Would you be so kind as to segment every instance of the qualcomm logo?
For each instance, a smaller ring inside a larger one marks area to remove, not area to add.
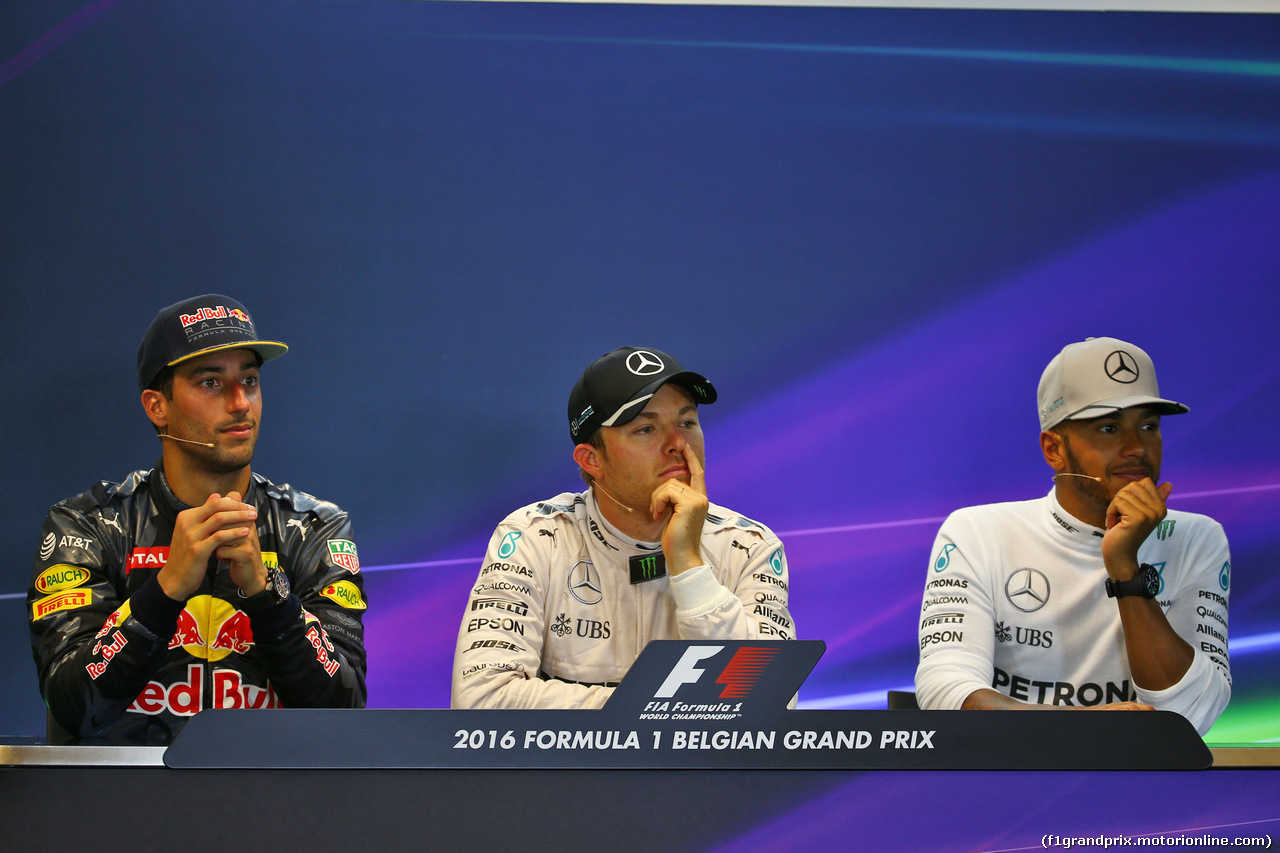
[[[1048,602],[1050,595],[1050,585],[1046,577],[1041,571],[1031,568],[1022,568],[1011,574],[1005,583],[1005,594],[1010,603],[1023,612],[1033,612],[1039,610]]]
[[[517,531],[511,531],[506,534],[503,539],[498,550],[499,557],[506,559],[511,557],[514,553],[516,549],[516,542],[521,538],[522,534]]]

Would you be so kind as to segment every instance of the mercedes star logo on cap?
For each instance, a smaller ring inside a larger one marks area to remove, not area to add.
[[[1115,381],[1125,384],[1131,384],[1139,378],[1138,368],[1133,356],[1121,350],[1116,350],[1109,354],[1104,364],[1104,368],[1109,378]]]
[[[641,350],[637,350],[629,355],[626,360],[626,365],[629,371],[638,376],[647,376],[656,374],[662,371],[665,366],[662,360],[652,353]]]

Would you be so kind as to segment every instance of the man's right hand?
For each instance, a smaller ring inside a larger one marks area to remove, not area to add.
[[[213,493],[202,506],[193,507],[178,514],[176,519],[167,562],[157,575],[157,580],[166,596],[176,601],[186,601],[201,585],[210,556],[222,545],[244,539],[252,530],[258,512],[253,507],[236,500]]]

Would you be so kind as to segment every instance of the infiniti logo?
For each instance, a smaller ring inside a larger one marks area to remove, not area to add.
[[[579,561],[572,569],[567,578],[568,589],[575,599],[586,605],[595,605],[603,599],[599,576],[592,563],[588,561]]]
[[[1116,350],[1109,354],[1104,364],[1104,370],[1112,380],[1125,384],[1131,384],[1139,379],[1139,371],[1134,357],[1122,350]]]
[[[639,350],[627,356],[626,365],[629,371],[638,376],[649,376],[661,372],[665,367],[663,361],[655,355],[647,351]]]
[[[1038,570],[1030,568],[1022,568],[1011,574],[1005,583],[1005,594],[1010,603],[1022,612],[1033,612],[1040,609],[1048,602],[1050,595],[1050,586],[1046,576]]]

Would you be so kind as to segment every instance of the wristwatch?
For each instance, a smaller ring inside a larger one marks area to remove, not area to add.
[[[290,591],[290,585],[286,574],[279,567],[269,566],[266,569],[266,584],[265,589],[251,596],[246,596],[241,588],[237,590],[239,597],[244,601],[245,610],[261,610],[281,603],[288,599]]]
[[[1124,581],[1116,581],[1109,578],[1105,581],[1106,590],[1108,597],[1119,598],[1129,596],[1141,596],[1148,599],[1154,599],[1160,587],[1160,577],[1158,572],[1152,565],[1143,563],[1139,567],[1138,573],[1131,579]]]

